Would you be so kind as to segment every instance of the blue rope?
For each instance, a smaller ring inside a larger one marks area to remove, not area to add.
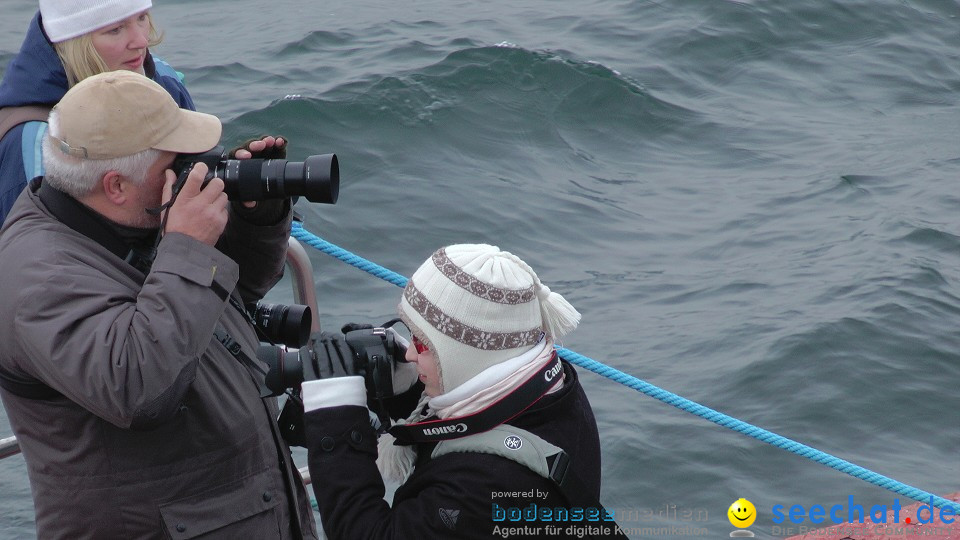
[[[934,506],[942,508],[956,503],[874,472],[804,444],[792,440],[722,413],[660,388],[635,377],[567,349],[558,347],[560,356],[570,362],[634,389],[651,397],[722,426],[744,434],[771,445],[789,451],[873,484],[918,501],[925,502],[933,501]]]
[[[953,506],[955,511],[960,512],[960,505],[947,499],[916,488],[824,452],[740,420],[697,403],[565,348],[557,347],[559,354],[564,360],[617,382],[677,408],[771,445],[807,458],[875,485],[918,501],[931,504],[940,508]],[[305,230],[299,222],[295,222],[292,233],[295,238],[345,262],[401,287],[406,285],[407,279],[400,275],[326,241]]]
[[[405,287],[407,283],[407,278],[368,260],[358,256],[342,248],[324,240],[305,230],[300,222],[294,221],[291,236],[315,248],[344,262],[400,287]]]

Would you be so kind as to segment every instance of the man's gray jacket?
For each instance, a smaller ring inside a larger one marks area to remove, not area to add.
[[[257,375],[212,336],[218,325],[240,344],[244,352],[253,358],[259,341],[244,316],[225,299],[228,290],[246,302],[259,300],[281,276],[290,227],[290,215],[276,226],[256,227],[233,214],[216,249],[177,232],[164,236],[149,274],[144,275],[104,246],[57,220],[38,195],[35,180],[17,201],[0,234],[0,371],[17,379],[42,382],[60,395],[45,399],[27,399],[2,390],[3,403],[26,462],[35,504],[38,538],[278,538],[315,537],[315,526],[304,487],[276,427],[276,400],[260,398]]]

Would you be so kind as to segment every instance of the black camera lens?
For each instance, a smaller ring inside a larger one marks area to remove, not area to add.
[[[296,304],[289,305],[265,303],[261,302],[256,304],[252,314],[254,322],[258,329],[262,331],[266,341],[273,343],[281,343],[291,347],[302,347],[308,342],[312,320],[312,316],[309,306]]]
[[[300,385],[303,381],[303,371],[301,354],[310,354],[304,349],[296,351],[286,351],[276,346],[261,344],[257,352],[257,357],[268,365],[268,370],[264,382],[266,386],[275,396],[283,394],[286,389]]]
[[[259,159],[233,160],[227,159],[218,163],[215,175],[224,180],[224,190],[231,200],[255,201],[300,196],[317,203],[336,204],[339,192],[339,167],[336,155],[331,154],[309,156],[304,162],[297,162],[280,159],[267,160]]]
[[[218,146],[205,153],[178,155],[172,167],[180,175],[174,191],[178,191],[195,163],[203,161],[208,167],[207,181],[215,176],[223,179],[225,192],[230,200],[253,201],[291,197],[303,197],[312,202],[335,204],[338,198],[340,177],[338,160],[336,154],[311,155],[301,162],[290,161],[283,159],[248,159],[242,160],[228,159],[224,147]]]

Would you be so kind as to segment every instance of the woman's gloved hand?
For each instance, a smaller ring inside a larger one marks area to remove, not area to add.
[[[386,398],[405,393],[419,380],[416,365],[406,362],[405,357],[409,344],[405,337],[389,326],[379,327],[363,323],[347,323],[341,329],[344,335],[322,332],[312,340],[311,354],[303,356],[303,380],[312,380],[351,376],[364,376],[372,397]]]
[[[321,332],[313,344],[312,351],[308,361],[303,361],[303,375],[305,381],[357,375],[366,376],[366,366],[362,365],[346,342],[343,335]]]

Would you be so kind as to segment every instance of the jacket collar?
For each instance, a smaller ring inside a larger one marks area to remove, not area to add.
[[[41,177],[30,182],[30,189],[35,192],[48,211],[62,223],[93,240],[118,257],[125,260],[130,257],[131,249],[151,244],[156,237],[157,230],[137,229],[112,223],[72,197],[43,182]]]

